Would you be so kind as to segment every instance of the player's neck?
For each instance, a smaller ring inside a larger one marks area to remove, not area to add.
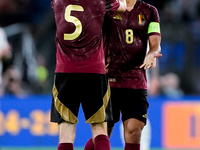
[[[133,9],[137,1],[138,0],[126,0],[127,10],[130,11]]]

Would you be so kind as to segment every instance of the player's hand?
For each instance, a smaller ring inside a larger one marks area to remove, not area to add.
[[[142,68],[144,67],[144,69],[148,69],[152,67],[155,68],[156,66],[156,58],[158,57],[162,57],[162,54],[156,52],[152,53],[148,53],[145,58],[144,63],[139,67]]]

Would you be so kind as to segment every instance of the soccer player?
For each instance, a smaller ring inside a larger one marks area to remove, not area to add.
[[[95,150],[110,150],[110,143],[107,134],[107,124],[106,122],[109,117],[107,111],[109,111],[108,105],[109,101],[109,95],[110,91],[108,87],[106,76],[105,56],[103,47],[102,28],[105,13],[109,11],[113,13],[117,11],[122,12],[126,10],[126,4],[124,0],[120,0],[120,2],[113,0],[52,0],[52,8],[54,9],[56,26],[57,27],[56,36],[56,48],[57,46],[56,63],[55,76],[53,89],[52,91],[53,95],[51,111],[51,122],[55,122],[58,123],[59,129],[59,141],[58,150],[73,150],[74,144],[75,134],[78,112],[81,103],[87,123],[91,123],[92,134],[94,142],[94,146]]]
[[[106,20],[107,24],[104,26],[106,31],[107,45],[107,54],[106,58],[107,65],[107,69],[111,91],[111,96],[113,115],[113,121],[108,121],[108,135],[110,136],[115,123],[119,121],[121,113],[124,129],[125,150],[140,150],[140,142],[141,134],[142,130],[146,123],[147,117],[147,112],[149,105],[147,98],[147,87],[146,70],[152,67],[156,67],[156,58],[162,56],[161,51],[160,42],[161,44],[160,21],[158,12],[156,8],[140,0],[126,0],[127,9],[124,13],[120,14],[120,13],[113,15],[109,14]],[[90,139],[86,145],[84,150],[92,150],[93,148],[92,140]],[[147,41],[149,41],[149,51],[146,55],[147,49]]]

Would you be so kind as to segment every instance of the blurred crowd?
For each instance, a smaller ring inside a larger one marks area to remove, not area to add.
[[[51,93],[52,84],[54,76],[55,58],[56,49],[54,44],[55,34],[55,26],[53,12],[50,6],[50,0],[0,0],[0,32],[0,41],[7,40],[7,42],[0,42],[0,61],[2,65],[2,70],[0,66],[1,79],[0,95],[9,94],[14,94],[20,96],[28,94],[47,94]],[[155,6],[159,12],[161,21],[162,43],[162,52],[163,56],[159,62],[159,76],[156,76],[157,80],[158,88],[154,95],[165,95],[171,97],[183,96],[185,94],[198,94],[200,91],[199,83],[195,79],[197,79],[200,72],[200,60],[198,60],[200,53],[200,44],[198,45],[200,38],[200,0],[192,0],[192,2],[187,0],[164,0],[160,1],[154,0],[143,0]],[[194,71],[196,73],[190,73]],[[188,80],[194,78],[194,80]]]

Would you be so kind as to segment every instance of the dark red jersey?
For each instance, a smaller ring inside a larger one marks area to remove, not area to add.
[[[134,7],[130,12],[126,10],[124,13],[119,13],[116,15],[112,15],[108,14],[108,18],[104,27],[105,31],[106,30],[111,32],[106,34],[108,40],[107,47],[106,51],[107,55],[106,57],[107,69],[110,80],[110,86],[113,87],[125,88],[140,89],[147,89],[146,73],[144,69],[139,66],[143,64],[144,59],[146,55],[148,36],[156,34],[160,36],[160,27],[159,25],[160,21],[158,13],[156,8],[144,2],[137,0],[137,1]]]
[[[55,72],[78,73],[96,73],[105,74],[105,62],[103,46],[102,33],[102,25],[104,18],[104,16],[107,11],[111,11],[116,12],[119,6],[118,1],[114,0],[52,0],[52,8],[54,9],[56,25],[57,26],[56,39],[57,52],[56,56],[57,60]]]

